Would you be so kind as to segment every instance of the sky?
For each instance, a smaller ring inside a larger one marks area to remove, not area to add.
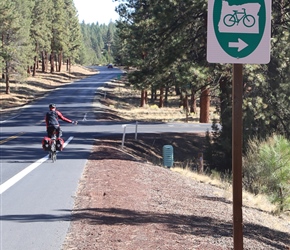
[[[78,12],[79,21],[81,22],[83,21],[87,24],[92,23],[107,24],[112,20],[114,22],[117,18],[118,20],[118,15],[115,11],[115,6],[117,6],[119,2],[112,2],[112,0],[73,0],[76,8]]]

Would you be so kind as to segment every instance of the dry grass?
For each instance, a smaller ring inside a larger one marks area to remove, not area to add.
[[[109,99],[106,104],[110,110],[116,113],[120,117],[125,120],[151,121],[160,122],[199,122],[200,109],[201,108],[197,107],[197,113],[189,113],[187,117],[186,112],[180,104],[179,96],[174,95],[174,93],[171,93],[168,98],[168,102],[163,108],[159,108],[158,105],[159,100],[150,100],[150,90],[148,93],[149,103],[144,107],[140,108],[140,91],[130,87],[126,81],[126,77],[119,80],[115,80],[106,84],[101,90]],[[211,106],[210,111],[210,120],[214,119],[212,118],[219,119],[215,112],[215,108]]]
[[[223,191],[221,195],[227,199],[232,201],[232,186],[230,182],[225,181],[218,178],[207,175],[199,174],[188,169],[178,168],[172,168],[172,171],[177,172],[192,179],[196,180],[200,182],[212,185],[221,188]],[[254,195],[248,192],[244,191],[243,192],[243,204],[248,207],[257,208],[263,211],[265,211],[271,213],[277,208],[272,204],[269,201],[265,196],[261,195]]]

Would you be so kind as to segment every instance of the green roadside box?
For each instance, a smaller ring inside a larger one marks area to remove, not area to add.
[[[163,166],[165,166],[169,168],[173,166],[174,160],[173,146],[171,145],[164,145],[163,148]]]

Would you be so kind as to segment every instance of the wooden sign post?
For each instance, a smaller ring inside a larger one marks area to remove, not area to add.
[[[232,161],[233,183],[233,216],[234,238],[234,250],[243,250],[243,233],[242,198],[242,144],[243,138],[242,134],[243,128],[243,114],[242,110],[243,96],[243,64],[233,64],[233,71],[232,94]]]

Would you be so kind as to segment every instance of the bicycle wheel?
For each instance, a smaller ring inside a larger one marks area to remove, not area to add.
[[[54,162],[56,161],[56,143],[54,139],[51,146],[50,156],[53,163]]]
[[[244,26],[249,27],[250,27],[254,26],[255,22],[255,18],[251,15],[247,15],[243,18],[243,22]]]
[[[56,160],[56,152],[55,150],[52,154],[52,162],[55,162]]]
[[[224,17],[223,22],[227,27],[231,27],[236,23],[236,19],[234,15],[230,14],[228,14]]]

